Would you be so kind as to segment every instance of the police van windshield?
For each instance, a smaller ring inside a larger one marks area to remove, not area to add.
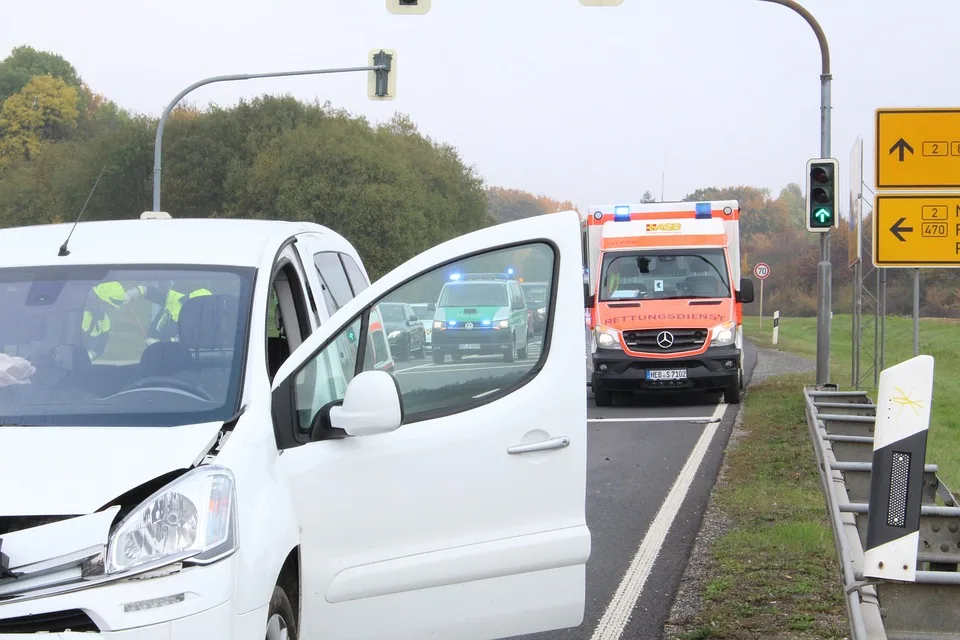
[[[685,249],[618,252],[604,255],[601,281],[600,300],[604,301],[652,299],[729,298],[731,294],[724,250],[720,248],[691,250]]]
[[[107,426],[168,426],[227,420],[237,412],[247,337],[254,269],[197,267],[55,267],[0,269],[0,425]]]
[[[444,287],[438,305],[440,307],[454,307],[477,306],[502,307],[508,306],[505,284],[497,283],[477,283],[463,282],[465,283],[449,284]]]

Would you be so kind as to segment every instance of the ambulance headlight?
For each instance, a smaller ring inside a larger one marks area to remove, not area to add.
[[[736,322],[730,321],[715,325],[711,330],[712,340],[709,346],[716,347],[727,346],[733,344],[736,338]]]
[[[595,338],[598,349],[605,349],[618,350],[622,349],[619,337],[619,332],[614,328],[602,325],[598,325],[595,329]]]

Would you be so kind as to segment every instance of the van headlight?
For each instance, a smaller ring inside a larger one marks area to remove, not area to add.
[[[716,347],[727,346],[735,342],[737,324],[733,321],[729,321],[714,326],[711,330],[712,340],[709,346]]]
[[[388,334],[388,340],[394,340],[400,337],[401,333],[401,331],[393,331]]]
[[[207,465],[186,473],[151,496],[126,516],[112,531],[108,543],[106,566],[107,574],[122,573],[146,564],[157,565],[189,559],[200,564],[216,561],[237,549],[237,523],[235,481],[231,471],[223,467]]]
[[[509,328],[509,319],[498,320],[496,327],[500,329],[505,329]]]
[[[595,338],[598,349],[622,350],[619,337],[619,332],[614,328],[603,325],[598,325],[595,329]]]

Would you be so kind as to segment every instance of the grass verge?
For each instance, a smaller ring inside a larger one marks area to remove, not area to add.
[[[729,529],[713,544],[702,606],[694,623],[679,637],[688,640],[723,638],[739,640],[762,638],[794,639],[809,638],[838,639],[847,636],[847,623],[833,537],[827,516],[804,416],[802,385],[814,383],[814,376],[796,375],[774,378],[752,387],[743,407],[742,425],[735,444],[729,449],[714,495],[715,503],[729,521]]]
[[[928,438],[928,462],[940,465],[938,475],[955,494],[960,492],[960,360],[957,356],[957,340],[960,335],[960,321],[951,319],[920,319],[920,353],[933,356],[935,360],[935,372],[931,422]],[[852,335],[851,315],[836,314],[832,322],[831,359],[831,379],[845,389],[851,389]],[[780,318],[778,349],[814,359],[816,355],[816,318]],[[885,366],[889,367],[913,357],[913,325],[911,317],[887,317],[885,329]],[[764,319],[762,332],[758,317],[747,317],[744,323],[745,335],[762,347],[771,348],[772,319]],[[873,400],[876,396],[872,376],[864,385]],[[869,367],[864,356],[862,369]]]

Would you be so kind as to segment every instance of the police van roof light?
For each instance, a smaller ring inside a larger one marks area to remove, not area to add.
[[[457,273],[451,273],[449,277],[449,280],[454,281],[460,280],[461,276],[461,274]]]

